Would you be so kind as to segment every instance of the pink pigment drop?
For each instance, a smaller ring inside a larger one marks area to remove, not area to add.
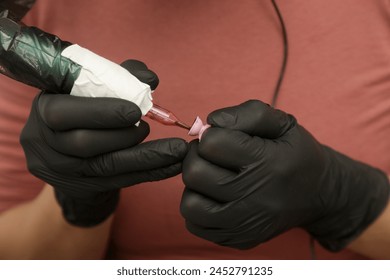
[[[190,130],[189,129],[188,135],[193,136],[198,136],[199,139],[201,139],[202,135],[206,129],[210,127],[211,126],[207,124],[203,124],[202,120],[197,116]]]

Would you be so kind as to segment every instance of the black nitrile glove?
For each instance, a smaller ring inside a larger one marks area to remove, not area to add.
[[[133,125],[141,119],[140,109],[133,103],[125,100],[114,98],[98,98],[78,97],[62,94],[41,93],[34,99],[31,112],[28,121],[21,134],[21,142],[24,149],[29,170],[36,176],[54,187],[57,199],[63,210],[65,219],[72,224],[79,226],[94,226],[105,220],[115,209],[118,202],[120,188],[144,182],[161,180],[179,174],[181,170],[181,162],[187,152],[187,146],[184,140],[175,138],[158,140],[141,143],[149,133],[149,127],[147,123],[141,120],[139,126]],[[142,75],[150,78],[150,73]]]
[[[351,159],[317,142],[309,132],[299,125],[294,117],[258,101],[253,100],[234,107],[217,110],[208,116],[208,122],[212,127],[206,130],[200,142],[195,141],[191,143],[190,150],[183,163],[183,179],[186,186],[182,199],[181,208],[188,230],[198,236],[221,245],[242,249],[251,248],[276,236],[294,227],[302,227],[315,237],[327,250],[336,251],[342,249],[376,219],[388,203],[390,186],[387,176],[381,171],[365,164]]]

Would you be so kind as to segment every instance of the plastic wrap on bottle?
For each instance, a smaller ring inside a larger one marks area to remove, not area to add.
[[[149,85],[140,81],[128,71],[119,65],[75,44],[64,41],[52,34],[47,33],[35,27],[22,26],[11,20],[3,13],[0,17],[0,72],[23,83],[51,92],[84,97],[109,97],[126,99],[138,105],[144,116],[152,107],[152,91]]]
[[[23,83],[42,89],[62,93],[69,93],[71,90],[75,81],[79,75],[82,66],[65,57],[61,56],[61,52],[71,44],[68,42],[60,40],[57,36],[47,33],[37,28],[21,26],[7,17],[7,13],[3,12],[0,18],[0,71],[4,74]]]

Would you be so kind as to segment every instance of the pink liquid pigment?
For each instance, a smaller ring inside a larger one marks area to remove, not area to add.
[[[153,106],[150,110],[146,115],[148,117],[162,124],[167,125],[175,125],[181,127],[185,129],[190,130],[190,126],[179,120],[171,111],[160,106],[156,104],[153,104]]]

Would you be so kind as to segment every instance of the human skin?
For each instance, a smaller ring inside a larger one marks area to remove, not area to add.
[[[89,228],[82,228],[71,225],[65,221],[62,215],[61,210],[54,197],[54,193],[51,186],[46,185],[39,195],[31,201],[19,205],[4,212],[0,216],[0,259],[100,259],[104,257],[112,221],[112,217],[97,226]]]
[[[376,219],[374,223],[370,226],[356,239],[347,247],[351,250],[373,259],[383,259],[390,260],[390,204],[388,204],[382,214]],[[390,175],[389,180],[390,182]]]

